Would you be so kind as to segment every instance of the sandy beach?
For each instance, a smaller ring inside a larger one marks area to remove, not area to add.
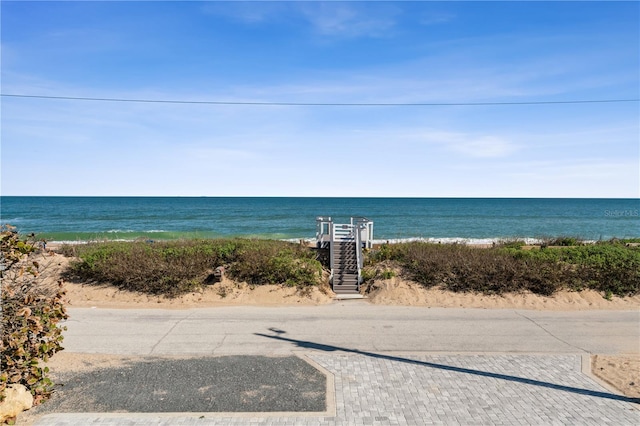
[[[263,285],[257,286],[235,282],[225,277],[221,282],[207,286],[202,290],[171,299],[167,298],[120,290],[111,285],[76,282],[65,282],[69,307],[136,309],[145,308],[182,309],[242,305],[266,306],[317,305],[332,303],[334,294],[328,286],[301,292],[295,288],[278,285]],[[455,308],[556,310],[561,311],[586,310],[637,310],[640,305],[640,296],[606,299],[600,293],[593,291],[570,292],[562,291],[550,297],[545,297],[530,293],[508,294],[503,296],[448,292],[437,288],[426,289],[416,283],[394,277],[389,279],[375,281],[364,288],[366,298],[371,304]],[[592,355],[592,370],[595,375],[627,396],[640,398],[640,353],[614,355]],[[45,265],[42,277],[47,280],[58,280],[72,259],[51,252],[41,257],[41,264]]]

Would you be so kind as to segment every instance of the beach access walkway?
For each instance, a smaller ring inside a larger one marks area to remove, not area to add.
[[[590,375],[589,354],[639,353],[640,345],[639,313],[635,311],[592,311],[552,312],[548,311],[414,308],[371,305],[361,299],[314,307],[233,307],[179,310],[70,309],[63,355],[123,357],[120,364],[88,371],[61,373],[66,382],[62,392],[36,410],[36,425],[238,425],[312,425],[535,424],[632,425],[640,423],[639,401],[623,396]]]

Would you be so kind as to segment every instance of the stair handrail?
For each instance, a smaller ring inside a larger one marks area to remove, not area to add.
[[[331,239],[331,228],[333,221],[331,217],[327,217],[318,216],[316,219],[316,244],[319,249],[325,246],[326,238]],[[325,234],[325,224],[328,231]]]
[[[355,216],[351,218],[351,224],[356,227],[361,239],[360,244],[364,243],[364,247],[370,249],[373,247],[373,222],[367,218],[362,216]],[[366,239],[362,242],[362,234],[363,230],[366,230]]]
[[[331,275],[329,275],[329,282],[333,283],[333,280],[335,268],[335,260],[333,259],[335,251],[334,242],[335,241],[333,225],[333,221],[329,221],[329,266],[331,269]]]
[[[354,233],[354,226],[347,224],[337,224],[332,221],[328,221],[329,225],[330,241],[329,247],[330,251],[330,280],[334,280],[333,279],[335,272],[335,261],[334,257],[335,251],[335,245],[338,234],[348,234],[350,238],[353,234],[357,235],[357,232]],[[348,231],[343,233],[343,230]]]
[[[354,233],[355,235],[356,254],[357,272],[357,289],[359,292],[362,279],[361,269],[362,267],[362,252],[361,237],[359,229],[356,229]]]
[[[362,270],[364,266],[364,254],[363,249],[370,249],[373,245],[373,222],[366,217],[356,216],[351,217],[349,224],[336,224],[331,217],[326,217],[318,216],[316,219],[316,241],[318,249],[326,249],[329,245],[330,273],[330,280],[332,283],[336,275],[336,246],[338,239],[347,243],[351,247],[355,246],[357,276],[356,289],[359,290],[363,280],[362,275]]]

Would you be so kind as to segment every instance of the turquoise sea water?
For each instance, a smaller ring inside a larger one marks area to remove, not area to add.
[[[315,235],[315,217],[330,216],[337,222],[348,223],[350,216],[365,216],[374,222],[374,239],[380,241],[420,238],[447,241],[489,242],[497,239],[572,236],[590,240],[640,237],[640,199],[567,199],[461,198],[321,198],[195,197],[0,197],[0,223],[15,225],[21,233],[32,233],[49,241],[80,241],[100,239],[168,239],[188,237],[210,238],[235,236],[283,239],[313,239]]]

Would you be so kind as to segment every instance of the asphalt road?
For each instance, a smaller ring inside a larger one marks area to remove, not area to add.
[[[640,352],[640,311],[583,311],[561,312],[504,309],[498,310],[379,306],[360,300],[354,300],[313,307],[225,307],[183,310],[149,309],[109,309],[71,308],[63,346],[70,352],[137,355],[287,355],[296,350],[395,352],[500,353],[591,353],[608,354]]]

